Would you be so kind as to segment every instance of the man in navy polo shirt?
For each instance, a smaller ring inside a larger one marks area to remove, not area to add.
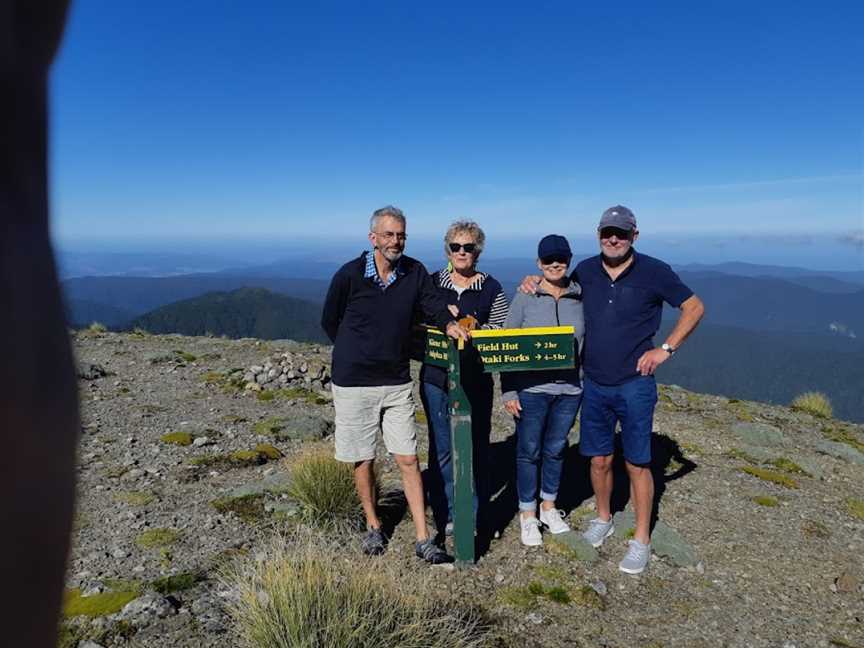
[[[632,211],[620,205],[606,209],[597,228],[601,254],[584,260],[577,265],[572,277],[582,288],[585,325],[583,397],[580,424],[580,452],[591,459],[590,476],[596,499],[597,515],[582,536],[597,548],[614,532],[610,506],[613,482],[612,469],[615,427],[619,423],[626,467],[631,485],[631,498],[636,517],[636,532],[618,569],[631,574],[642,573],[650,558],[650,520],[653,506],[654,484],[650,468],[653,415],[658,393],[653,371],[672,356],[697,325],[705,312],[702,302],[665,262],[637,252],[633,246],[639,234]],[[661,347],[655,347],[653,338],[660,325],[664,301],[682,311],[678,321]],[[528,289],[531,282],[525,281],[522,288]]]

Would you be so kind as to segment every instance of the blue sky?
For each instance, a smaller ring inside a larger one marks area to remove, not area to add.
[[[675,244],[697,237],[770,241],[771,247],[819,240],[829,265],[832,248],[846,266],[860,264],[864,237],[864,39],[860,38],[864,7],[861,3],[613,3],[604,9],[580,3],[314,3],[201,1],[132,3],[76,0],[53,77],[52,167],[55,239],[62,245],[90,241],[156,241],[364,239],[368,214],[376,207],[393,202],[407,211],[411,237],[438,237],[454,217],[473,217],[483,225],[490,240],[531,239],[551,231],[588,236],[605,206],[623,202],[636,212],[643,235]]]

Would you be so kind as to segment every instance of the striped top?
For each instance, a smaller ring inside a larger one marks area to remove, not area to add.
[[[488,321],[480,326],[481,329],[497,329],[502,328],[507,317],[509,309],[509,303],[503,291],[499,289],[492,303]],[[470,290],[481,291],[484,283],[489,276],[488,273],[479,272],[471,284],[464,288],[458,287],[453,284],[450,272],[446,268],[439,270],[438,277],[438,283],[443,288],[451,290],[461,294],[464,290]]]

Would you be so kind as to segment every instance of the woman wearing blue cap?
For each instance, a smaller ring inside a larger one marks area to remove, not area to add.
[[[502,374],[503,406],[515,418],[517,442],[517,490],[520,511],[521,541],[526,546],[542,545],[541,525],[555,535],[571,530],[556,505],[568,435],[575,421],[582,395],[579,359],[584,337],[584,324],[580,286],[570,280],[568,270],[572,255],[567,239],[558,235],[547,235],[538,244],[538,266],[544,275],[535,294],[515,293],[504,328],[573,326],[577,351],[573,369],[539,370]],[[541,505],[538,519],[537,511],[538,482]]]

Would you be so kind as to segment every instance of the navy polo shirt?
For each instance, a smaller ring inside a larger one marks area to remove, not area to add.
[[[604,269],[600,255],[586,259],[578,264],[571,278],[582,286],[585,326],[585,335],[583,365],[585,374],[590,380],[603,385],[619,385],[637,376],[636,366],[641,355],[654,347],[653,337],[660,326],[664,301],[676,308],[694,294],[665,262],[643,254],[637,254],[634,249],[632,264],[614,282]]]

